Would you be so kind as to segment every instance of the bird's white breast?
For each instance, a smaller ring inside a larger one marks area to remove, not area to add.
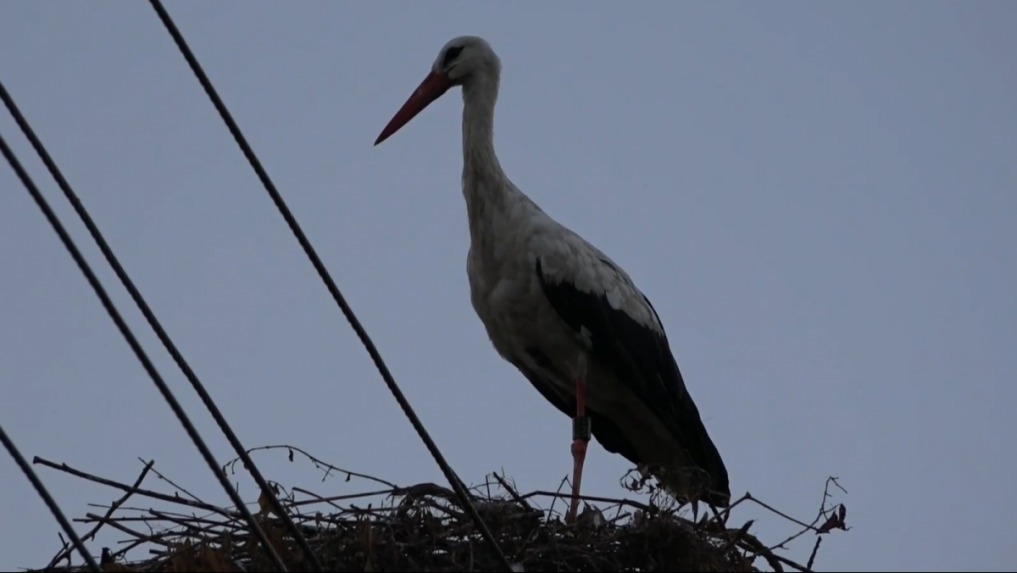
[[[556,250],[567,251],[563,246],[556,247],[546,229],[547,225],[539,215],[520,213],[506,213],[489,221],[490,235],[482,241],[475,239],[471,245],[468,263],[468,271],[473,307],[484,324],[495,348],[506,358],[517,358],[525,353],[526,347],[538,347],[546,352],[555,346],[574,344],[574,337],[560,320],[544,298],[535,269],[536,256],[547,259],[546,254]],[[559,259],[557,254],[549,258]]]
[[[572,364],[589,345],[589,339],[574,331],[561,320],[544,295],[535,267],[539,258],[543,278],[553,283],[566,282],[582,292],[603,295],[613,308],[624,311],[638,322],[657,330],[661,328],[655,315],[629,277],[602,252],[551,218],[521,193],[509,200],[484,202],[470,214],[477,218],[471,223],[471,244],[467,266],[473,306],[497,351],[508,360],[520,360],[535,368],[527,350],[535,348],[557,365]]]

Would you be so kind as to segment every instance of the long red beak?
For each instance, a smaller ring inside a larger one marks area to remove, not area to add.
[[[453,84],[446,74],[438,73],[432,71],[422,82],[381,132],[374,145],[377,145],[395,133],[433,102],[451,88]]]

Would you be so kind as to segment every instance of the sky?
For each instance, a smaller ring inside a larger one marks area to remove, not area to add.
[[[461,3],[245,2],[165,3],[300,223],[444,455],[467,484],[501,469],[523,490],[554,489],[571,470],[571,424],[493,350],[470,304],[465,268],[469,237],[461,187],[461,99],[453,91],[378,148],[371,144],[450,38],[467,33],[486,37],[504,62],[495,147],[508,176],[544,209],[609,254],[653,301],[699,410],[729,469],[734,496],[747,492],[804,520],[816,515],[827,476],[839,477],[850,530],[825,539],[815,566],[824,571],[1006,571],[1017,567],[1009,542],[1017,506],[1013,375],[1017,280],[1017,5],[1011,2],[755,3]],[[247,447],[288,443],[338,465],[406,485],[444,479],[148,3],[111,0],[99,3],[9,2],[0,19],[0,76],[102,230],[117,256]],[[129,484],[149,458],[168,477],[207,501],[226,504],[227,497],[31,198],[6,164],[0,167],[0,421],[28,459],[36,455]],[[27,166],[221,464],[234,452],[138,311],[8,114],[0,112],[0,131]],[[58,526],[10,458],[0,455],[0,567],[41,567],[59,549]],[[269,451],[254,457],[266,478],[331,496],[373,489],[364,481],[326,480],[312,467]],[[120,496],[116,491],[35,466],[68,516],[77,518]],[[622,498],[619,480],[631,466],[593,443],[582,485],[588,494]],[[772,544],[794,531],[793,525],[754,507],[740,507],[732,517]],[[790,546],[788,557],[806,562],[813,540],[809,535]],[[245,500],[257,499],[252,479],[237,476]],[[105,532],[92,547],[115,546],[118,536]]]

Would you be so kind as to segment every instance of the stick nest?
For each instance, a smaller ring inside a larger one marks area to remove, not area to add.
[[[745,495],[733,507],[748,500],[754,502],[803,527],[802,532],[770,548],[749,532],[753,521],[729,528],[730,510],[715,514],[700,507],[698,519],[659,492],[644,480],[625,478],[628,490],[650,489],[650,504],[630,500],[587,497],[577,523],[565,524],[562,517],[570,497],[559,492],[541,491],[521,494],[502,476],[493,473],[487,483],[470,489],[472,502],[516,571],[669,571],[758,572],[757,563],[777,572],[788,568],[810,572],[823,534],[844,527],[844,505],[828,507],[825,501],[835,478],[828,480],[822,508],[812,525],[796,521]],[[328,474],[368,479],[384,486],[358,495],[323,497],[298,487],[288,491],[270,481],[276,495],[327,571],[501,571],[505,569],[449,488],[429,483],[406,488],[332,466],[290,446],[271,446],[256,449],[286,449],[292,462],[296,451]],[[120,490],[124,494],[101,515],[89,513],[77,522],[92,523],[92,529],[82,537],[87,544],[104,525],[125,535],[116,551],[102,546],[100,563],[105,571],[170,572],[209,571],[273,571],[272,564],[237,511],[202,502],[154,470],[150,461],[132,486],[36,458],[35,463]],[[273,512],[263,492],[254,515],[290,571],[312,570],[289,530]],[[800,565],[776,553],[777,548],[810,531],[817,535],[809,565]],[[76,552],[67,543],[41,571],[87,571]],[[149,472],[178,489],[173,495],[141,488]],[[178,507],[169,509],[135,508],[124,506],[130,497],[142,497]],[[127,556],[145,552],[145,558],[129,560]],[[541,500],[550,501],[548,509],[537,507]]]

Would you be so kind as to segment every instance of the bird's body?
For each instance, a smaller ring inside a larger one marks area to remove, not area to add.
[[[604,253],[550,216],[507,178],[493,148],[493,121],[501,63],[484,39],[466,36],[449,41],[442,49],[431,73],[378,139],[385,139],[454,84],[463,86],[463,157],[462,189],[467,206],[471,242],[466,265],[473,306],[497,352],[523,374],[544,398],[567,416],[589,417],[593,437],[605,448],[652,472],[676,497],[727,506],[730,495],[726,467],[708,435],[669,348],[665,331],[654,308],[628,275]],[[581,474],[585,448],[577,455],[577,474]]]

